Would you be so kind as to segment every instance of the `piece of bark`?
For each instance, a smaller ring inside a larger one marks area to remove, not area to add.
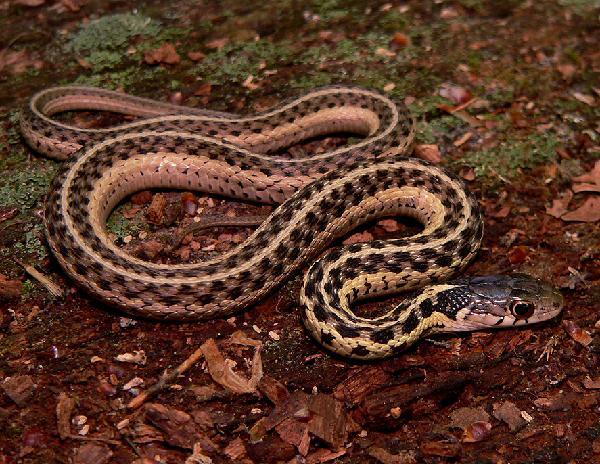
[[[192,449],[195,443],[201,443],[204,449],[209,452],[217,450],[217,446],[207,437],[202,434],[199,428],[190,415],[183,411],[167,407],[161,404],[154,403],[150,403],[144,406],[145,417],[156,427],[161,431],[166,442],[172,446],[190,449]]]
[[[56,408],[57,426],[60,438],[64,440],[71,435],[71,416],[75,406],[75,400],[67,395],[65,392],[60,392]]]
[[[370,393],[387,382],[392,376],[378,366],[370,366],[357,369],[350,374],[346,380],[336,386],[333,393],[334,397],[339,400],[344,401],[347,405],[354,406],[358,404]]]
[[[107,446],[93,443],[86,443],[78,448],[75,452],[73,460],[73,464],[103,464],[109,462],[109,460],[113,455],[112,451]]]

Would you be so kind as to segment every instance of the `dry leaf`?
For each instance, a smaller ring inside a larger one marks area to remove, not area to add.
[[[573,191],[567,190],[559,195],[559,198],[553,200],[551,207],[546,207],[546,213],[556,218],[559,218],[569,210],[567,208],[573,196]]]
[[[583,382],[583,386],[587,389],[600,389],[600,377],[593,380],[588,376],[587,375]]]
[[[489,422],[478,421],[471,424],[465,430],[463,436],[463,442],[468,443],[472,443],[481,441],[487,438],[490,434],[492,426]]]
[[[213,380],[231,391],[238,394],[255,392],[258,384],[262,376],[262,364],[261,353],[262,343],[258,341],[239,336],[236,332],[231,338],[234,343],[243,344],[250,344],[250,339],[255,345],[255,351],[252,363],[252,372],[249,380],[235,373],[232,368],[232,363],[224,358],[213,339],[208,340],[200,347],[207,361],[209,373]]]
[[[187,55],[189,59],[195,62],[200,61],[204,59],[206,55],[200,51],[196,51],[198,52],[188,52]]]
[[[401,49],[399,48],[404,48],[409,45],[410,45],[411,42],[410,37],[405,34],[401,32],[396,32],[393,36],[390,44],[392,48]]]
[[[572,92],[572,96],[577,100],[590,106],[592,106],[595,104],[595,100],[593,96],[591,95],[584,94],[579,92]]]
[[[144,58],[145,62],[149,64],[175,64],[179,63],[181,59],[176,50],[173,44],[169,43],[165,43],[158,48],[145,53]]]
[[[440,86],[439,95],[445,98],[458,105],[463,104],[469,101],[473,98],[472,93],[468,90],[462,87],[458,86],[449,83],[445,83]]]
[[[563,321],[563,326],[570,337],[577,342],[585,346],[590,345],[593,340],[589,333],[585,331],[578,326],[572,321],[568,320]]]
[[[576,183],[589,183],[596,184],[600,185],[600,159],[595,164],[591,171],[585,174],[572,178],[572,181]]]
[[[568,222],[595,222],[600,220],[600,197],[596,196],[591,196],[585,200],[583,204],[580,207],[561,216],[561,219]]]
[[[455,147],[459,147],[466,143],[467,141],[471,139],[473,135],[472,132],[466,132],[465,134],[453,142],[453,144]]]
[[[375,50],[375,54],[381,56],[389,58],[395,57],[396,53],[385,48],[381,47],[380,47]]]
[[[229,39],[227,38],[222,38],[218,39],[215,39],[206,43],[206,47],[210,49],[220,49],[224,47],[229,41]]]
[[[573,77],[577,70],[575,66],[571,64],[567,63],[568,64],[561,64],[557,65],[557,69],[560,73],[562,75],[563,79],[569,81]]]
[[[441,162],[441,154],[438,145],[434,144],[422,144],[415,146],[414,150],[416,155],[424,160],[429,161],[435,164]]]

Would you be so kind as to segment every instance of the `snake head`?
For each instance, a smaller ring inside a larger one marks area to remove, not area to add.
[[[547,282],[525,275],[486,276],[470,278],[459,281],[455,289],[461,293],[462,306],[448,322],[437,331],[467,331],[498,327],[527,325],[551,319],[560,313],[564,304],[563,298],[559,291]]]

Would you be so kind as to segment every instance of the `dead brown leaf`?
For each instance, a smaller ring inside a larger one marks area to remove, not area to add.
[[[466,443],[472,443],[481,441],[487,438],[490,434],[492,427],[491,423],[487,422],[479,421],[471,424],[464,430],[462,441]]]
[[[181,59],[175,48],[173,44],[169,43],[165,43],[159,47],[153,50],[147,51],[144,55],[144,59],[146,63],[151,64],[175,64],[180,63]]]
[[[569,63],[564,63],[566,64],[560,64],[556,67],[559,72],[562,76],[563,80],[570,81],[576,72],[577,70],[575,66]]]
[[[594,106],[595,104],[595,100],[593,96],[592,95],[584,94],[580,92],[571,92],[572,96],[577,100],[589,106]]]
[[[393,36],[390,43],[390,47],[394,49],[399,49],[404,48],[410,45],[411,43],[410,37],[405,34],[401,32],[396,32]]]
[[[438,90],[439,95],[449,100],[453,103],[459,105],[463,104],[471,100],[473,97],[472,93],[468,89],[449,83],[445,83],[441,85],[439,92]]]
[[[210,96],[212,91],[212,85],[209,83],[204,83],[201,85],[195,90],[194,95],[199,96]]]
[[[600,160],[595,162],[595,164],[591,171],[583,175],[572,178],[573,183],[590,183],[600,185]]]
[[[588,376],[587,375],[583,382],[583,386],[587,389],[600,389],[600,377],[595,379],[593,379]]]
[[[222,38],[218,39],[215,39],[206,43],[206,47],[210,49],[220,49],[224,47],[229,41],[229,39],[227,38]]]
[[[435,164],[441,162],[441,154],[438,145],[434,144],[419,144],[421,145],[416,145],[414,150],[416,155],[424,160],[429,161]]]
[[[596,196],[588,197],[581,206],[575,210],[562,215],[561,219],[568,222],[595,222],[600,220],[600,197]]]
[[[590,345],[593,339],[588,332],[583,330],[574,322],[570,320],[563,320],[563,326],[568,335],[574,340],[584,346]]]
[[[204,59],[206,55],[202,52],[200,51],[196,51],[198,52],[188,52],[187,55],[189,59],[195,62],[200,61]]]
[[[256,392],[257,386],[262,376],[262,364],[261,353],[262,343],[252,340],[257,343],[255,349],[251,371],[251,377],[247,379],[239,375],[233,371],[233,362],[224,358],[213,339],[209,339],[200,347],[207,361],[209,373],[214,381],[235,393],[239,394]],[[236,343],[240,343],[241,337],[237,338]],[[245,341],[250,340],[246,338]]]
[[[556,218],[559,218],[568,211],[568,206],[573,197],[573,191],[568,190],[558,195],[560,196],[552,201],[552,206],[546,208],[546,213]]]

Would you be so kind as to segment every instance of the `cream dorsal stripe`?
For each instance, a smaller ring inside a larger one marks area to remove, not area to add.
[[[49,245],[62,267],[81,286],[96,297],[133,314],[160,319],[194,320],[221,317],[252,305],[316,257],[335,240],[360,225],[381,217],[400,215],[414,217],[424,225],[424,231],[413,237],[335,248],[309,267],[300,297],[305,322],[311,334],[327,348],[344,355],[368,360],[396,353],[432,330],[472,329],[485,326],[517,324],[517,316],[498,313],[489,301],[509,290],[527,288],[539,311],[519,320],[530,324],[557,312],[557,298],[542,284],[498,279],[466,285],[438,284],[464,267],[476,253],[484,231],[478,204],[456,177],[421,160],[406,158],[415,135],[414,120],[403,105],[379,93],[356,87],[334,86],[314,90],[257,115],[245,116],[187,108],[89,87],[56,87],[34,95],[20,122],[24,138],[31,146],[49,156],[66,160],[53,182],[46,204],[45,223]],[[194,190],[251,201],[280,205],[246,241],[218,258],[194,264],[164,265],[138,260],[119,249],[107,235],[105,221],[116,204],[132,192],[150,188],[164,188]],[[54,113],[76,109],[93,109],[115,111],[140,117],[133,122],[104,129],[81,129],[52,119]],[[282,149],[310,138],[339,132],[358,134],[360,141],[330,151],[296,158],[281,153]],[[376,318],[357,317],[350,306],[363,299],[415,289],[431,283],[411,299]],[[492,284],[493,298],[480,298]],[[485,301],[485,316],[477,315]]]

